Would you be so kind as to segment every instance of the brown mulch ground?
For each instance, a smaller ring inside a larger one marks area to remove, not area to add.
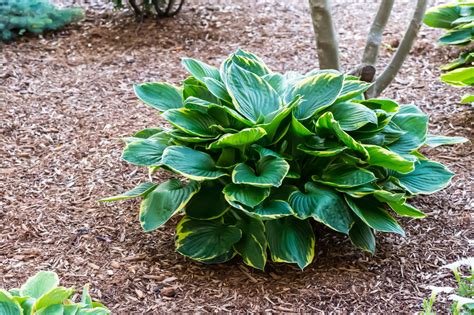
[[[165,228],[148,234],[142,232],[137,219],[138,203],[133,201],[108,205],[98,204],[98,199],[132,187],[146,178],[145,170],[120,162],[122,143],[116,139],[142,128],[161,124],[155,112],[136,101],[131,88],[132,82],[169,81],[177,83],[186,76],[179,63],[182,56],[195,57],[216,65],[227,55],[239,47],[255,52],[277,71],[296,70],[305,71],[316,66],[314,42],[306,1],[223,1],[197,0],[188,2],[178,17],[157,21],[147,20],[141,26],[121,13],[90,13],[81,25],[39,38],[24,38],[0,49],[0,288],[17,286],[38,270],[56,270],[66,285],[92,284],[94,296],[101,299],[117,314],[189,311],[317,311],[405,313],[419,311],[422,298],[428,296],[425,285],[447,283],[448,273],[437,270],[441,265],[472,254],[473,175],[472,145],[468,144],[424,151],[433,159],[445,163],[458,174],[450,188],[431,196],[417,198],[414,204],[430,215],[424,220],[401,220],[407,232],[407,238],[379,233],[377,253],[372,257],[357,250],[341,235],[323,233],[318,240],[315,262],[303,272],[291,266],[270,263],[265,273],[248,269],[237,259],[227,264],[210,266],[197,264],[182,257],[174,251],[174,221]],[[401,102],[414,102],[431,115],[431,132],[473,138],[473,110],[457,103],[462,92],[438,82],[438,66],[452,57],[449,49],[437,47],[434,43],[439,32],[424,28],[402,72],[385,95]],[[335,1],[343,62],[349,70],[359,60],[369,19],[376,7],[375,1],[340,1]],[[410,1],[397,1],[391,24],[385,34],[381,62],[386,63],[392,51],[388,45],[401,35],[407,23]]]

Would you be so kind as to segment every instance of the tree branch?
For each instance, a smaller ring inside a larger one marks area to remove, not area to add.
[[[330,8],[329,0],[309,0],[314,31],[316,39],[317,51],[319,61],[320,69],[333,69],[340,70],[339,57],[339,53],[337,36],[332,19]]]
[[[367,40],[362,59],[362,65],[368,65],[375,66],[379,50],[381,43],[384,30],[392,10],[394,2],[394,0],[382,0],[377,12],[376,16],[372,24],[368,35]]]
[[[397,74],[410,51],[411,48],[416,38],[418,32],[421,26],[422,21],[427,5],[427,0],[418,0],[416,6],[411,22],[398,48],[389,64],[382,73],[376,80],[374,86],[366,93],[370,97],[375,97],[381,94],[381,93],[393,80]]]

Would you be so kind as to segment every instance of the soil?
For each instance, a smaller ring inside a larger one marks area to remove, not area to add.
[[[129,13],[89,10],[85,21],[62,31],[38,37],[26,37],[0,48],[0,287],[9,288],[18,286],[38,270],[55,270],[65,285],[78,287],[90,282],[94,298],[100,299],[117,314],[134,314],[166,312],[270,311],[277,312],[355,312],[410,313],[421,310],[422,299],[428,296],[427,285],[449,284],[449,273],[438,269],[442,265],[473,254],[473,148],[471,143],[423,151],[431,158],[446,164],[458,174],[449,188],[430,196],[416,197],[414,204],[430,216],[422,220],[400,219],[408,235],[404,238],[390,234],[377,234],[377,253],[373,257],[355,249],[345,237],[322,230],[318,238],[315,262],[302,272],[293,266],[270,263],[265,272],[249,269],[238,259],[219,265],[202,265],[181,257],[174,249],[174,220],[158,231],[143,233],[138,222],[138,201],[132,201],[103,205],[96,200],[126,190],[146,179],[145,170],[121,162],[120,156],[123,145],[119,138],[144,128],[163,124],[155,111],[140,103],[133,94],[132,83],[151,81],[180,82],[186,75],[179,62],[182,56],[194,57],[215,65],[238,47],[252,51],[262,57],[275,71],[295,70],[304,72],[318,66],[307,2],[267,0],[251,1],[195,0],[187,2],[179,16],[157,21],[149,19],[138,25]],[[439,66],[453,58],[453,50],[435,45],[440,32],[424,27],[400,74],[384,95],[403,103],[415,103],[431,116],[431,132],[435,134],[456,135],[473,139],[473,107],[457,103],[464,91],[439,83]],[[369,22],[376,9],[376,1],[338,1],[334,2],[342,55],[342,64],[350,71],[360,59]],[[390,44],[398,41],[407,26],[413,1],[398,1],[383,40],[380,61],[381,69],[394,53]]]

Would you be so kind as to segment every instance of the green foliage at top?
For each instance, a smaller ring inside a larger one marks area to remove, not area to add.
[[[177,227],[176,247],[179,253],[203,263],[221,263],[239,254],[249,266],[264,270],[269,250],[272,261],[294,263],[304,269],[314,258],[316,237],[312,227],[322,225],[348,236],[354,245],[371,253],[375,251],[374,231],[405,234],[394,215],[422,218],[425,214],[408,203],[409,199],[419,194],[431,194],[447,186],[453,175],[446,167],[423,156],[417,150],[425,145],[434,146],[462,142],[466,139],[428,135],[428,116],[414,105],[401,105],[390,99],[364,99],[363,94],[371,85],[335,71],[311,71],[305,74],[272,72],[255,54],[239,50],[223,62],[219,68],[188,58],[183,59],[183,65],[191,74],[180,87],[165,83],[144,83],[135,86],[135,92],[142,101],[159,112],[172,127],[145,129],[127,138],[122,158],[132,164],[149,168],[151,173],[161,169],[180,175],[187,181],[172,179],[162,183],[146,182],[123,194],[101,200],[110,201],[141,197],[140,222],[145,231],[151,231],[163,225],[176,213],[185,213]]]
[[[435,315],[434,307],[437,298],[440,293],[451,293],[449,299],[453,301],[451,305],[451,309],[449,313],[455,315],[470,315],[474,314],[474,257],[463,259],[442,267],[444,268],[451,269],[454,275],[456,282],[456,287],[439,287],[429,286],[428,288],[432,290],[430,298],[423,301],[423,310],[419,315]],[[467,272],[463,272],[462,269],[464,265],[470,266]],[[444,313],[448,313],[446,310]]]
[[[450,63],[441,67],[441,69],[449,72],[442,75],[441,78],[444,82],[454,86],[474,86],[474,52],[471,45],[474,40],[474,1],[470,0],[461,0],[450,3],[431,8],[427,11],[423,22],[430,27],[444,29],[447,31],[438,41],[440,45],[446,45],[469,46],[468,51],[461,54],[457,59]],[[466,103],[474,103],[474,95],[468,95],[464,96],[461,102]]]
[[[79,8],[75,8],[59,9],[46,0],[0,0],[0,39],[3,41],[12,41],[17,35],[22,35],[27,32],[38,34],[50,30],[57,30],[70,23],[81,20],[84,16],[83,10]]]
[[[59,278],[55,272],[42,271],[30,278],[19,288],[11,289],[7,291],[6,289],[0,289],[0,314],[3,315],[96,315],[105,315],[110,314],[109,310],[99,302],[92,301],[91,297],[89,294],[87,285],[83,288],[81,300],[78,304],[69,300],[75,291],[73,288],[67,288],[59,286]]]

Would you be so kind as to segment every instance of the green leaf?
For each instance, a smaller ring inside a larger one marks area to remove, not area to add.
[[[328,112],[320,116],[316,122],[316,128],[319,133],[325,133],[330,132],[335,134],[339,139],[342,142],[349,148],[357,152],[362,155],[364,159],[368,158],[368,153],[362,144],[353,139],[350,135],[343,130],[339,124],[334,118],[332,112]]]
[[[271,72],[261,59],[257,56],[249,52],[239,49],[238,49],[232,58],[232,62],[237,65],[246,70],[260,76],[268,75]]]
[[[132,199],[134,198],[146,196],[150,191],[154,190],[157,186],[158,185],[150,182],[145,182],[140,184],[131,190],[128,191],[122,194],[114,196],[101,199],[100,202],[109,202],[123,200]]]
[[[209,260],[225,254],[241,239],[242,233],[240,229],[234,226],[225,225],[221,220],[194,220],[185,216],[178,224],[176,234],[176,250],[183,255],[199,261]]]
[[[165,223],[175,214],[184,208],[193,195],[199,191],[200,186],[198,182],[192,181],[184,187],[178,179],[171,179],[161,184],[154,190],[147,195],[143,200],[140,207],[140,222],[143,229],[147,232],[157,229]]]
[[[448,145],[464,143],[469,141],[469,140],[463,137],[451,137],[436,135],[428,135],[426,139],[426,140],[425,144],[431,147],[432,148],[437,147],[443,145]]]
[[[347,102],[343,102],[334,104],[329,107],[328,111],[332,112],[334,118],[339,124],[343,130],[347,131],[351,131],[356,130],[360,128],[369,123],[376,124],[378,123],[377,117],[374,111],[363,105],[357,103]]]
[[[346,77],[344,81],[343,87],[336,101],[336,103],[337,103],[349,100],[354,98],[360,95],[369,89],[372,85],[373,84],[362,81],[354,79],[349,79]]]
[[[28,296],[37,299],[49,291],[57,287],[59,283],[59,279],[56,273],[48,271],[41,271],[32,277],[31,277],[21,286],[20,291],[21,296]]]
[[[142,166],[157,166],[161,165],[163,151],[166,149],[167,145],[163,140],[157,140],[152,138],[148,138],[128,143],[124,150],[122,154],[122,159],[132,164]]]
[[[214,179],[228,175],[221,170],[217,169],[214,161],[209,154],[203,152],[180,146],[170,146],[165,149],[163,153],[162,163],[170,168],[174,171],[190,179],[200,181],[208,179]]]
[[[246,184],[258,187],[279,187],[287,174],[290,167],[288,163],[283,159],[271,156],[267,156],[260,159],[256,164],[255,170],[243,162],[239,164],[234,168],[232,175],[232,181],[237,184]]]
[[[441,37],[439,38],[438,43],[441,45],[460,45],[467,44],[471,42],[473,37],[472,28],[460,28],[462,29],[457,29],[449,31]]]
[[[63,306],[63,315],[77,315],[77,313],[79,309],[80,305],[78,304],[68,304]]]
[[[474,94],[465,94],[462,98],[460,102],[461,104],[465,104],[474,103]]]
[[[35,312],[35,315],[63,315],[64,313],[64,306],[61,304],[55,304],[39,310]]]
[[[259,127],[255,128],[248,128],[240,130],[238,133],[231,134],[229,133],[222,136],[216,141],[208,145],[207,149],[213,149],[229,147],[240,147],[252,144],[254,143],[266,135],[266,131],[262,128]]]
[[[187,79],[183,81],[183,99],[185,100],[191,97],[193,97],[213,103],[217,104],[219,101],[209,90],[205,84],[194,77],[190,75]]]
[[[245,70],[234,64],[228,68],[226,83],[227,89],[231,96],[235,107],[243,116],[254,123],[264,119],[264,117],[278,110],[282,102],[278,94],[266,81],[255,74]]]
[[[467,67],[465,68],[461,68],[450,71],[441,75],[441,80],[451,85],[456,86],[462,87],[465,86],[474,86],[474,67]]]
[[[287,84],[285,78],[282,74],[278,73],[269,73],[271,74],[264,75],[262,78],[268,82],[274,89],[278,94],[282,96],[287,88]]]
[[[74,293],[74,288],[57,287],[49,291],[36,300],[36,301],[34,305],[34,309],[39,310],[55,304],[61,304],[67,299]]]
[[[17,301],[15,301],[10,293],[2,289],[0,289],[0,314],[5,315],[22,315],[22,309]]]
[[[179,108],[183,107],[183,100],[182,91],[174,86],[170,84],[166,83],[144,83],[134,85],[134,91],[138,98],[146,104],[158,110],[163,112],[169,109],[175,108]]]
[[[287,202],[283,200],[279,200],[268,198],[262,202],[254,208],[245,212],[253,217],[263,220],[269,220],[276,219],[288,216],[291,216],[295,214],[293,210]]]
[[[448,170],[445,166],[439,163],[431,161],[419,160],[415,165],[415,170],[407,174],[403,174],[397,173],[392,176],[395,182],[413,194],[430,194],[440,190],[448,186],[454,174]]]
[[[201,185],[199,192],[194,195],[191,199],[186,206],[185,211],[187,216],[194,219],[201,219],[208,220],[217,218],[221,216],[228,210],[229,206],[226,201],[222,190],[223,186],[213,181],[204,181]]]
[[[439,28],[448,29],[452,28],[452,23],[460,17],[460,9],[457,5],[453,3],[449,3],[431,8],[427,10],[424,17],[423,22],[427,25],[434,28]]]
[[[389,169],[397,171],[403,173],[408,173],[414,170],[414,162],[406,160],[403,157],[396,153],[379,146],[373,145],[364,145],[364,147],[367,151],[369,153],[369,157],[367,161],[368,164],[373,165],[380,166]]]
[[[223,100],[229,103],[232,103],[232,99],[228,92],[227,91],[225,86],[222,82],[212,78],[204,78],[204,82],[211,93],[218,98]]]
[[[138,132],[136,132],[133,136],[133,137],[146,139],[156,134],[163,132],[164,131],[160,128],[146,128]]]
[[[259,269],[263,271],[266,263],[267,257],[266,251],[267,247],[267,242],[265,234],[265,225],[259,220],[240,214],[236,225],[242,232],[242,239],[234,245],[234,249],[242,256],[244,263],[252,267]]]
[[[364,222],[357,218],[351,228],[349,232],[349,237],[352,243],[359,248],[373,254],[375,253],[375,238],[373,233],[370,227]]]
[[[426,217],[426,214],[425,214],[411,205],[404,203],[388,202],[388,204],[392,210],[396,212],[398,215],[403,216],[415,218],[422,218]]]
[[[422,112],[415,105],[403,105],[397,114],[393,116],[392,121],[398,127],[405,132],[398,140],[388,146],[388,149],[394,152],[402,155],[410,153],[412,151],[417,149],[423,145],[426,139],[428,124],[428,116]]]
[[[308,128],[301,122],[295,117],[294,112],[292,115],[291,125],[291,129],[295,135],[296,135],[299,137],[304,137],[313,136],[314,134],[315,133]]]
[[[81,309],[74,315],[106,315],[110,314],[110,311],[104,308],[98,307],[94,307],[96,308],[88,309]]]
[[[307,154],[319,157],[329,157],[337,155],[343,152],[347,149],[347,147],[339,146],[331,148],[333,149],[329,149],[322,151],[316,150],[308,147],[302,144],[301,144],[297,146],[297,149]]]
[[[331,166],[325,170],[320,178],[313,175],[313,180],[331,186],[342,188],[348,188],[352,187],[359,186],[373,182],[377,180],[377,179],[373,173],[367,170],[350,165],[346,164],[337,164]]]
[[[348,234],[353,221],[352,216],[343,198],[333,190],[322,186],[318,186],[310,182],[305,184],[305,192],[297,191],[294,192],[290,195],[289,200],[290,205],[296,213],[296,217],[303,219],[311,217],[317,221],[339,232]]]
[[[279,262],[296,263],[302,270],[314,260],[315,236],[309,220],[300,220],[291,216],[275,220],[266,221],[266,235],[271,254],[271,257],[274,262]]]
[[[287,102],[292,101],[295,97],[299,95],[303,97],[302,102],[295,108],[294,113],[295,117],[299,120],[305,120],[311,117],[318,112],[323,110],[333,104],[338,97],[343,87],[344,75],[337,73],[321,73],[306,78],[293,85],[288,92],[285,98]]]
[[[206,77],[212,78],[220,81],[220,75],[219,70],[215,67],[204,63],[198,60],[190,58],[182,58],[182,63],[186,70],[192,74],[195,78],[204,83]]]
[[[213,117],[205,113],[202,113],[198,111],[184,108],[180,109],[174,109],[166,111],[162,115],[168,122],[177,128],[186,133],[194,136],[203,137],[213,137],[218,136],[219,132],[209,127],[219,123]]]
[[[372,228],[378,231],[385,232],[390,232],[397,233],[405,237],[405,234],[403,230],[394,218],[373,199],[362,198],[358,199],[354,199],[346,196],[345,199],[349,206],[356,215],[366,224]]]
[[[254,207],[261,203],[264,199],[268,197],[270,193],[270,188],[261,188],[248,185],[239,185],[231,183],[224,187],[223,192],[227,201],[234,206],[240,209],[240,207],[234,203],[236,202],[249,207]]]

